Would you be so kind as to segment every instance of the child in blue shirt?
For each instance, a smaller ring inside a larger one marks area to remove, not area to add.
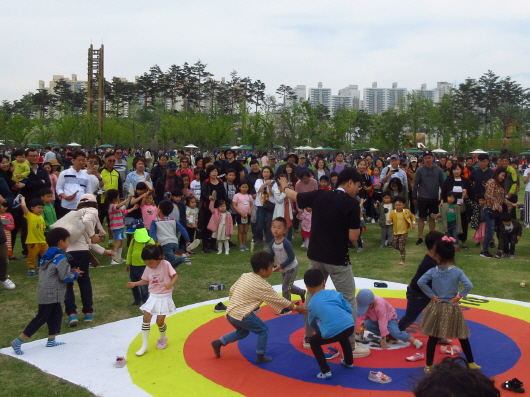
[[[354,331],[354,325],[352,315],[352,309],[350,303],[344,299],[343,294],[337,291],[325,289],[325,281],[323,273],[318,269],[310,269],[304,275],[304,280],[307,290],[313,295],[308,305],[309,317],[309,324],[315,330],[315,334],[310,338],[310,345],[321,371],[317,376],[319,379],[331,379],[332,375],[321,345],[339,342],[343,351],[344,358],[340,362],[348,368],[353,368],[353,354],[349,339]]]

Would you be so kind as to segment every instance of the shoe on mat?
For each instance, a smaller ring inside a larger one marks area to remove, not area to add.
[[[343,358],[342,357],[340,361],[341,363],[341,364],[348,368],[352,369],[354,368],[353,364],[350,365],[346,364]]]
[[[323,373],[321,372],[317,374],[317,378],[321,379],[330,380],[332,378],[332,374],[331,372]]]
[[[339,356],[340,354],[338,350],[334,347],[329,346],[324,354],[326,359],[329,360],[333,359]]]
[[[226,312],[227,306],[226,306],[221,302],[219,302],[214,308],[214,312]]]
[[[310,343],[310,338],[308,337],[304,337],[303,340],[303,348],[305,349],[309,349],[311,348]]]
[[[167,346],[167,341],[168,341],[167,337],[165,337],[157,340],[157,346],[156,348],[160,350],[163,349],[165,349]]]
[[[76,314],[70,314],[68,320],[68,327],[74,327],[78,325],[78,319]]]
[[[288,308],[285,308],[279,313],[276,314],[281,316],[283,315],[287,315],[292,313],[292,310]]]
[[[501,386],[503,389],[518,393],[524,393],[525,391],[526,390],[522,387],[524,383],[520,381],[516,378],[511,379],[513,380],[508,380],[504,382]]]
[[[93,321],[94,317],[94,313],[86,313],[84,317],[84,322],[87,323],[91,323]]]
[[[125,366],[126,362],[126,358],[124,357],[117,357],[116,360],[115,367],[117,368],[121,368]]]
[[[412,362],[423,360],[425,359],[424,353],[416,353],[411,356],[407,357],[406,356],[406,360]]]
[[[363,358],[369,356],[371,352],[370,349],[367,348],[357,343],[355,343],[355,347],[352,349],[353,357],[356,358]]]
[[[468,367],[471,369],[480,370],[482,367],[478,365],[474,362],[470,362],[472,363],[468,363]]]
[[[374,371],[370,371],[370,373],[368,379],[369,380],[373,382],[383,384],[389,383],[393,380],[388,376],[379,371],[379,372]]]
[[[431,373],[433,369],[433,366],[432,365],[428,366],[430,365],[426,365],[424,368],[424,373],[427,374]]]
[[[439,339],[437,344],[443,344],[447,345],[448,344],[450,345],[453,341],[450,339],[441,338]]]
[[[447,345],[441,345],[440,347],[440,351],[442,354],[457,355],[461,353],[462,351],[461,347],[457,345],[451,345],[453,346]]]

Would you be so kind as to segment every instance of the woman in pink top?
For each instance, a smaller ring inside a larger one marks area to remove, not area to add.
[[[146,245],[142,251],[141,256],[146,265],[141,281],[135,282],[128,282],[127,285],[130,288],[143,285],[149,285],[149,297],[146,303],[139,308],[143,312],[142,335],[142,347],[136,353],[137,356],[141,356],[147,351],[150,328],[150,323],[153,315],[157,316],[156,322],[159,328],[160,337],[157,341],[157,349],[166,349],[167,343],[165,317],[176,312],[176,308],[172,298],[172,293],[174,285],[178,279],[178,275],[169,262],[162,259],[164,254],[161,247],[156,245]]]

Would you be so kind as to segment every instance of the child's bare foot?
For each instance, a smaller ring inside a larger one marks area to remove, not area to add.
[[[405,262],[403,261],[401,261],[397,264],[400,265],[405,265]]]

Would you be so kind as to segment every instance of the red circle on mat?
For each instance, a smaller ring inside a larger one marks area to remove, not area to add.
[[[214,354],[210,342],[234,330],[223,316],[215,319],[201,326],[191,333],[184,345],[184,357],[189,367],[213,382],[246,396],[260,396],[281,395],[294,390],[300,395],[321,397],[325,393],[359,396],[358,390],[339,386],[330,386],[323,384],[306,382],[265,370],[248,362],[241,354],[236,342],[222,348],[222,359],[217,359]],[[526,321],[478,308],[472,308],[464,313],[466,319],[477,322],[503,333],[515,341],[521,352],[521,358],[510,370],[495,377],[497,386],[507,379],[515,378],[524,379],[530,367],[530,338],[528,338],[528,325]],[[415,353],[412,347],[392,350],[400,353],[399,363],[389,363],[388,351],[372,351],[369,357],[355,360],[355,366],[380,366],[388,367],[395,366],[401,368],[423,366],[424,362],[407,363],[403,358],[404,349]],[[400,397],[411,396],[410,392],[366,390],[366,394],[375,397],[392,396]],[[259,316],[264,322],[277,317],[269,306],[264,306]],[[406,299],[386,298],[394,308],[406,308]],[[295,337],[293,346],[307,354],[311,354],[311,351],[302,349],[302,338]],[[442,356],[437,354],[435,364]],[[275,336],[269,335],[269,343]],[[501,361],[503,352],[498,352]],[[254,379],[251,383],[246,379]]]

